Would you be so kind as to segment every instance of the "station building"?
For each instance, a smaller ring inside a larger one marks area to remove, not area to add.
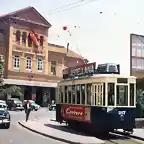
[[[76,53],[62,46],[51,44],[47,41],[49,40],[48,33],[49,30],[52,25],[33,7],[29,7],[10,13],[0,17],[0,55],[4,56],[5,64],[4,79],[4,83],[8,85],[17,85],[21,87],[24,96],[20,99],[35,99],[37,103],[43,106],[47,106],[47,98],[49,94],[53,100],[55,98],[55,89],[57,85],[57,82],[61,80],[62,76],[62,71],[65,67],[74,66],[81,64],[83,64],[83,57]]]

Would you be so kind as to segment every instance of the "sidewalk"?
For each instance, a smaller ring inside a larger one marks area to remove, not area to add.
[[[40,120],[37,118],[33,120],[29,120],[28,122],[22,121],[17,122],[22,126],[32,131],[47,137],[49,137],[53,139],[68,143],[75,144],[101,144],[105,143],[104,141],[99,139],[95,137],[85,135],[81,133],[79,133],[69,129],[63,124],[59,125],[61,124],[54,122],[47,119]]]

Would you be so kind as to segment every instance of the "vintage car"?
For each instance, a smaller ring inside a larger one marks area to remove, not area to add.
[[[0,100],[0,103],[6,104],[6,101],[2,100]]]
[[[7,105],[3,103],[0,103],[0,126],[2,126],[7,129],[11,128],[10,127],[10,114],[7,109]]]
[[[17,111],[18,110],[23,111],[24,109],[22,102],[18,99],[16,98],[11,98],[6,101],[6,102],[8,106],[8,109],[13,111]]]

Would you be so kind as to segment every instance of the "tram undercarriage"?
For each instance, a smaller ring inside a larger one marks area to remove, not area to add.
[[[83,122],[79,122],[74,120],[67,120],[65,121],[68,126],[72,129],[77,130],[75,131],[85,132],[91,134],[98,134],[105,135],[109,133],[110,132],[114,132],[115,130],[119,130],[117,129],[112,128],[106,129],[108,128],[103,129],[99,128],[101,127],[97,128],[96,125],[91,124]],[[122,130],[124,131],[123,132],[127,134],[131,134],[133,133],[133,129],[132,128],[130,129],[126,128]]]

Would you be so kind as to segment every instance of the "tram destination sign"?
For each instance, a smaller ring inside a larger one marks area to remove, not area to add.
[[[96,63],[94,62],[95,63],[90,63],[78,66],[74,68],[70,68],[69,71],[69,78],[80,77],[85,76],[89,76],[94,74],[95,72]]]

